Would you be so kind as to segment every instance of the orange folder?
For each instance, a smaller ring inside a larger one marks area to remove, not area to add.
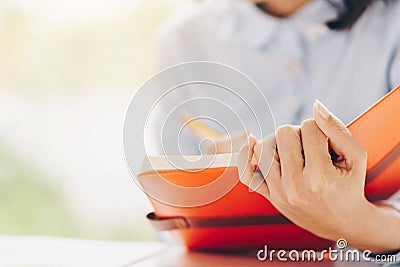
[[[303,229],[293,224],[277,211],[268,200],[256,193],[250,193],[247,187],[241,183],[237,182],[231,190],[222,197],[206,205],[187,207],[170,205],[148,196],[155,210],[146,216],[156,229],[162,231],[169,230],[178,242],[191,249],[251,249],[262,248],[267,244],[269,248],[282,249],[325,249],[333,242],[322,239]],[[347,126],[368,153],[367,174],[365,192],[367,197],[372,201],[384,199],[400,189],[400,86],[392,91]],[[138,174],[138,179],[144,189],[149,192],[156,192],[158,196],[163,196],[172,203],[184,203],[200,197],[214,194],[213,190],[202,190],[199,186],[208,184],[212,182],[220,182],[219,186],[223,186],[227,183],[234,181],[239,181],[237,167],[232,165],[204,169],[200,172],[189,172],[182,170],[164,170],[152,171],[146,170]],[[201,189],[192,191],[184,191],[181,187]],[[182,187],[171,186],[171,183]]]

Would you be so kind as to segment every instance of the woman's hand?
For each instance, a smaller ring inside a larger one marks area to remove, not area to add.
[[[239,170],[242,182],[268,199],[285,216],[299,226],[323,238],[334,240],[341,238],[346,238],[350,245],[363,249],[367,248],[373,251],[380,251],[400,248],[400,216],[395,211],[385,207],[376,206],[367,201],[364,195],[367,155],[342,122],[334,116],[321,103],[317,102],[314,105],[314,119],[305,120],[301,126],[285,126],[279,127],[275,134],[267,137],[261,142],[256,144],[255,138],[250,135],[247,142],[242,148],[239,155]],[[262,173],[254,171],[251,161],[254,156]]]

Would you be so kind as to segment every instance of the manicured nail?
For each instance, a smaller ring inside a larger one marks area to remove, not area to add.
[[[318,99],[316,99],[314,105],[314,107],[317,113],[324,119],[328,119],[331,113],[330,112]]]
[[[249,141],[252,140],[256,139],[255,138],[255,137],[251,132],[248,136]]]

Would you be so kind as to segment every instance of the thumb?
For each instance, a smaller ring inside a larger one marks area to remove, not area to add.
[[[313,106],[313,111],[315,120],[318,126],[321,130],[328,138],[332,149],[337,155],[349,161],[349,160],[353,163],[358,161],[358,159],[365,157],[366,159],[366,154],[364,150],[361,146],[355,139],[347,128],[342,121],[335,116],[320,102],[316,100]]]

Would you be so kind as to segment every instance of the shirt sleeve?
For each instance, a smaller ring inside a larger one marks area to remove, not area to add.
[[[396,260],[393,262],[388,263],[383,265],[383,267],[391,267],[400,266],[400,253],[396,254]]]
[[[384,201],[380,202],[380,204],[381,204],[392,207],[393,208],[400,212],[400,191],[392,197]]]

